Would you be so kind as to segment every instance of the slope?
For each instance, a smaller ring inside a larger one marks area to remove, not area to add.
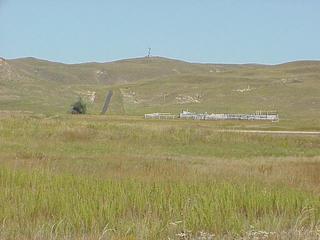
[[[282,120],[292,122],[298,125],[305,124],[307,128],[314,129],[319,126],[320,112],[320,61],[306,61],[294,62],[277,65],[258,65],[254,64],[238,65],[210,64],[196,64],[156,57],[131,59],[107,63],[89,63],[68,65],[30,58],[1,61],[0,70],[0,110],[26,110],[45,113],[66,113],[70,105],[80,94],[85,96],[88,91],[96,93],[95,101],[89,105],[90,113],[96,114],[100,113],[107,90],[114,89],[114,94],[109,114],[141,115],[147,112],[170,112],[177,113],[183,109],[200,112],[253,112],[257,110],[278,110]]]

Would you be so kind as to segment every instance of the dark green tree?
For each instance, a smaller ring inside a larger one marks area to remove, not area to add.
[[[87,107],[85,101],[80,97],[78,101],[76,101],[73,105],[72,103],[71,109],[71,113],[74,114],[86,114],[87,110]]]

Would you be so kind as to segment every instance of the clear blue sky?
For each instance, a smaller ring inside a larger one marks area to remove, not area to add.
[[[0,56],[7,58],[15,58],[29,56],[56,61],[71,63],[94,61],[102,62],[126,58],[138,57],[146,55],[147,48],[151,46],[153,55],[161,56],[196,62],[229,63],[268,63],[272,64],[294,60],[311,59],[320,60],[320,0],[314,0],[136,0],[0,0]]]

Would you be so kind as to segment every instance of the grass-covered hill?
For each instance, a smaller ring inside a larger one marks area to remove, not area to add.
[[[0,61],[0,110],[20,110],[54,114],[67,112],[71,103],[76,100],[78,95],[83,95],[88,91],[96,92],[95,102],[89,105],[90,113],[96,114],[100,113],[106,93],[110,89],[115,90],[109,114],[118,114],[141,115],[148,112],[178,112],[182,109],[188,109],[192,111],[221,112],[253,112],[257,110],[278,110],[282,120],[300,123],[305,123],[311,128],[319,126],[320,110],[320,61],[299,61],[276,65],[259,65],[255,64],[237,65],[215,64],[197,64],[157,57],[124,60],[107,63],[64,64],[29,58]]]

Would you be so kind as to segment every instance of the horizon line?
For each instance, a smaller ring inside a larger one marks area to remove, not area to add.
[[[11,58],[7,58],[0,55],[0,59],[11,61],[25,59],[32,59],[54,63],[69,65],[91,64],[90,63],[102,64],[118,62],[129,60],[134,60],[158,58],[161,59],[177,61],[193,64],[214,65],[258,65],[273,66],[297,62],[320,62],[320,59],[297,59],[276,63],[269,63],[247,62],[238,63],[214,62],[208,62],[194,61],[190,61],[172,57],[168,57],[155,55],[151,55],[150,57],[146,56],[141,56],[125,58],[121,58],[113,60],[101,61],[87,61],[71,62],[67,62],[59,60],[51,60],[49,59],[32,56],[24,56]]]

